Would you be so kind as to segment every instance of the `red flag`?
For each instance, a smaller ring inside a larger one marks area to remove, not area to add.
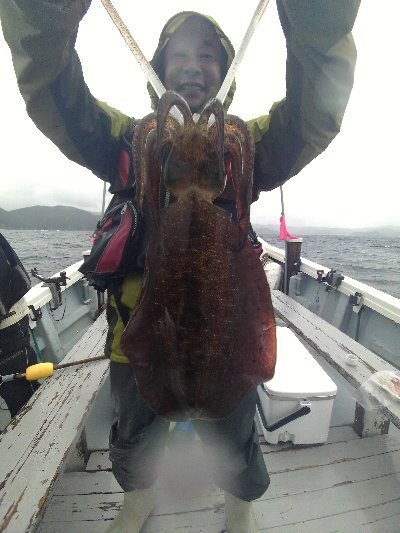
[[[296,239],[299,237],[293,235],[289,233],[286,227],[285,219],[284,215],[281,215],[280,220],[280,227],[279,240],[286,240],[287,238],[292,239]]]

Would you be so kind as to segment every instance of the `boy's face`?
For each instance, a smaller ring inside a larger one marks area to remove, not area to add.
[[[167,90],[173,90],[179,93],[188,103],[192,113],[199,112],[205,103],[211,98],[216,96],[221,85],[222,81],[221,65],[223,60],[222,47],[213,29],[209,27],[207,23],[198,19],[189,19],[181,25],[171,38],[166,47],[164,59],[165,63],[164,78],[164,84]]]

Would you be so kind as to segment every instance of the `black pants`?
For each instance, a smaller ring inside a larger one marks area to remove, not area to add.
[[[30,382],[23,379],[20,379],[0,384],[0,395],[5,401],[10,412],[11,417],[14,417],[28,400],[39,386],[38,382],[34,381]],[[36,364],[37,360],[35,352],[29,345],[15,352],[8,355],[0,360],[0,375],[7,375],[24,372],[29,365]]]
[[[110,456],[114,475],[125,492],[150,487],[157,478],[159,465],[168,436],[170,423],[157,415],[140,396],[130,365],[126,364],[111,362],[110,367],[111,390],[115,401],[117,417],[110,434]],[[269,476],[260,450],[254,419],[257,393],[254,388],[242,401],[236,410],[227,418],[215,421],[192,421],[202,442],[213,469],[216,483],[220,488],[243,500],[251,501],[260,497],[269,486]]]

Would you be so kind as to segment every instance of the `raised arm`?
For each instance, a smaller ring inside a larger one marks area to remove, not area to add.
[[[254,178],[254,201],[262,190],[272,190],[296,174],[325,149],[339,132],[352,87],[356,56],[356,50],[351,33],[361,0],[277,0],[278,12],[286,40],[287,50],[286,83],[287,87],[286,98],[273,106],[269,115],[263,116],[248,122],[256,141],[256,152]]]
[[[40,130],[57,145],[60,150],[70,159],[88,168],[101,178],[113,183],[122,136],[130,129],[131,119],[120,112],[95,99],[84,82],[80,61],[74,47],[79,24],[90,5],[90,0],[0,0],[0,15],[4,36],[10,48],[19,87],[26,104],[27,112]]]

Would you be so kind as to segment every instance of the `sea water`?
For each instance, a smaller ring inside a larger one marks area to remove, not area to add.
[[[304,236],[301,251],[301,256],[325,267],[340,272],[344,275],[371,286],[395,297],[400,299],[400,244],[397,238],[384,237],[319,235],[317,236]],[[279,241],[278,236],[270,234],[263,237],[270,245],[284,248],[284,241]]]
[[[305,258],[383,291],[400,299],[400,243],[394,238],[380,237],[319,235],[317,236],[303,236],[301,256]],[[16,251],[29,274],[34,267],[38,270],[39,274],[46,277],[82,259],[82,252],[89,249],[91,245],[91,231],[12,230],[0,230]],[[266,234],[262,236],[269,244],[283,248],[285,244],[274,234]],[[37,281],[32,279],[33,285]]]
[[[41,230],[11,230],[1,229],[0,231],[15,250],[28,273],[31,275],[31,270],[36,268],[39,274],[44,277],[48,277],[61,270],[82,259],[84,250],[90,250],[92,232],[88,231],[63,231]],[[40,281],[31,276],[33,286]]]

